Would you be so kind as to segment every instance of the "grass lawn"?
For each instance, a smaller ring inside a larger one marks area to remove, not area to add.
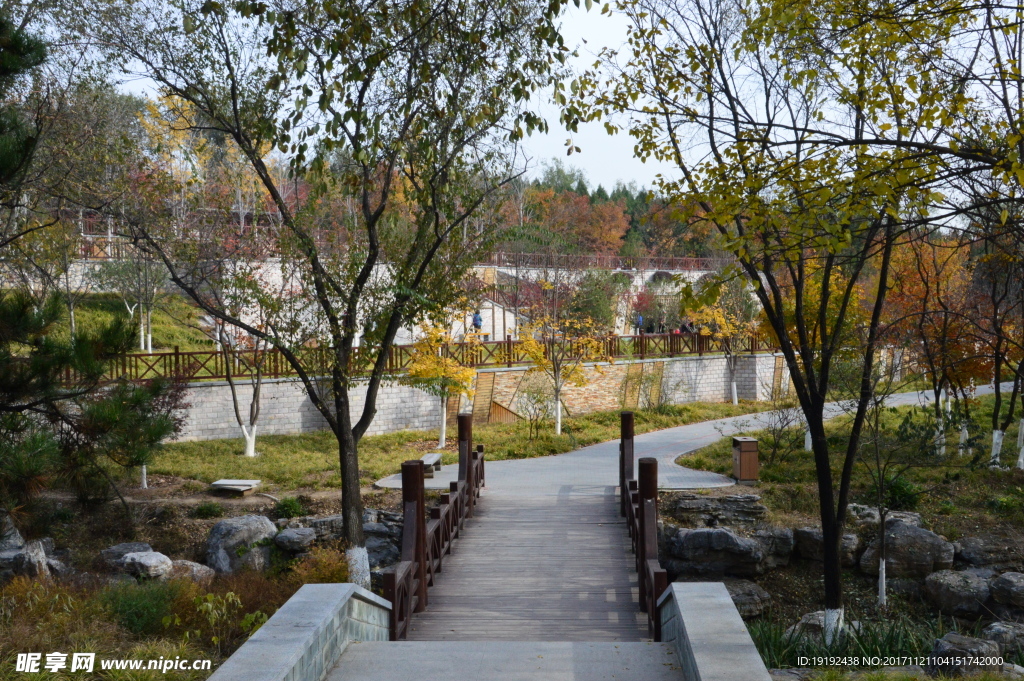
[[[971,431],[979,434],[974,446],[976,456],[958,456],[956,439],[948,443],[948,457],[940,464],[912,468],[904,475],[908,483],[902,504],[894,504],[893,508],[919,511],[931,520],[933,528],[953,541],[972,529],[1024,522],[1024,470],[991,470],[987,465],[990,448],[991,418],[994,402],[990,395],[978,399],[973,413],[975,428]],[[761,441],[760,482],[755,488],[769,508],[779,514],[792,514],[817,518],[817,486],[812,455],[802,450],[802,430],[791,432],[786,444],[773,459],[765,455],[771,436],[766,430],[745,433]],[[713,444],[677,459],[677,463],[692,468],[730,474],[732,470],[731,438],[724,438]],[[851,502],[871,504],[874,500],[869,493],[872,483],[868,468],[859,460],[853,470]],[[849,425],[849,417],[840,417],[829,422],[825,428],[836,453],[833,463],[838,468],[845,445],[844,434]],[[1005,435],[1002,456],[1003,466],[1014,466],[1017,458],[1017,423],[1016,419]],[[909,408],[902,408],[889,415],[889,423],[894,425]]]
[[[243,457],[243,439],[218,440],[169,444],[159,452],[148,469],[151,473],[173,475],[208,483],[221,478],[259,479],[283,489],[314,489],[335,488],[340,485],[337,445],[332,432],[321,431],[297,435],[272,435],[260,437],[257,442],[258,458]],[[567,419],[563,422],[564,435],[554,436],[552,424],[543,426],[540,435],[530,440],[528,422],[479,426],[474,428],[474,444],[484,444],[487,460],[522,459],[568,452],[579,447],[615,439],[619,436],[619,411],[595,413]],[[363,437],[359,448],[361,485],[368,485],[385,476],[399,472],[401,462],[422,456],[426,451],[436,451],[437,431],[403,431],[398,433]],[[739,405],[699,402],[661,407],[656,411],[637,411],[635,419],[636,434],[687,424],[755,412],[770,408],[768,403],[743,401]],[[443,458],[445,464],[457,462],[457,442],[454,435],[448,439]]]
[[[176,345],[181,352],[213,349],[212,341],[197,328],[201,311],[180,295],[170,295],[162,298],[153,313],[153,346],[154,352],[172,351]],[[76,308],[76,324],[79,331],[96,331],[101,325],[111,322],[117,314],[127,316],[126,306],[116,294],[89,294]],[[57,333],[67,334],[69,327],[67,320],[63,320],[63,329]],[[137,312],[134,323],[138,323]]]

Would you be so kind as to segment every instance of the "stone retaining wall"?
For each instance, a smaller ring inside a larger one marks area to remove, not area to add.
[[[562,398],[570,414],[649,407],[655,402],[674,404],[696,401],[724,402],[731,399],[728,366],[724,356],[638,360],[595,364],[587,367],[588,384],[582,387],[568,386]],[[265,379],[261,391],[261,410],[256,434],[291,434],[326,429],[326,422],[313,405],[298,378]],[[225,381],[191,383],[186,399],[190,404],[179,441],[240,438],[229,386]],[[406,430],[427,430],[437,428],[440,417],[440,400],[418,389],[398,384],[384,384],[378,395],[376,416],[367,434],[373,435]],[[774,354],[741,355],[737,359],[737,388],[739,399],[763,400],[770,397],[776,363]],[[534,378],[527,378],[526,367],[483,369],[480,374],[494,374],[493,390],[476,392],[475,400],[495,402],[515,413],[521,413],[523,391]],[[246,379],[236,381],[241,413],[247,419],[251,387]],[[366,389],[358,385],[351,390],[353,417],[359,418]],[[460,411],[488,414],[489,402],[478,408],[464,399]]]

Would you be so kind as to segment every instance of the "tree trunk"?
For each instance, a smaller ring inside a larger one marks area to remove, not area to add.
[[[805,430],[804,443],[804,450],[809,452],[813,451],[811,433],[809,428]]]
[[[255,458],[257,454],[255,450],[257,426],[254,423],[249,426],[240,426],[245,440],[245,457]]]
[[[147,327],[146,350],[149,354],[153,352],[152,339],[152,311],[151,309],[146,312],[147,320]]]
[[[69,313],[70,331],[73,338],[76,331],[76,325],[75,310],[74,305],[68,304]]]
[[[443,449],[446,445],[447,408],[448,397],[441,397],[441,409],[439,429],[439,442],[438,447]]]
[[[140,352],[145,352],[146,350],[145,317],[140,311],[139,328],[139,342]]]
[[[735,380],[731,380],[731,389],[732,405],[738,405],[737,389],[737,385]]]
[[[958,455],[962,456],[967,453],[967,449],[966,444],[969,438],[969,433],[968,428],[966,424],[961,426],[960,437],[958,447]]]
[[[144,463],[141,467],[141,482],[140,489],[148,489],[147,473],[147,469]]]
[[[993,430],[992,434],[990,462],[990,466],[999,466],[1004,433],[1002,430]]]
[[[880,521],[879,539],[880,543],[879,558],[878,607],[883,610],[887,608],[887,579],[886,574],[887,552],[887,545],[885,528],[886,522],[886,514],[881,507],[878,508]]]
[[[561,435],[562,429],[562,411],[560,399],[560,389],[556,388],[554,392],[554,407],[555,429],[555,435]]]
[[[335,434],[339,448],[339,462],[341,478],[343,529],[343,539],[350,545],[345,554],[348,560],[349,581],[365,588],[370,589],[370,571],[362,520],[363,513],[358,466],[358,443],[353,433],[347,393],[343,387],[339,392],[336,388],[335,400],[338,428]]]

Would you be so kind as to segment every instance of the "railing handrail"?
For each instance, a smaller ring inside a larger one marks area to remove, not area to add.
[[[262,376],[269,379],[295,377],[297,373],[281,351],[273,348],[265,350],[234,350],[229,353],[219,350],[181,351],[176,347],[170,351],[125,354],[110,358],[108,365],[108,380],[144,381],[159,378],[177,377],[186,380],[227,380],[226,361],[232,361],[231,376],[245,379],[255,371],[254,367],[259,363]],[[681,333],[622,335],[608,336],[603,339],[603,355],[611,360],[669,358],[684,356],[725,353],[728,349],[724,343],[708,335],[687,332]],[[472,368],[503,367],[509,368],[529,364],[530,360],[522,350],[522,341],[508,338],[504,340],[448,344],[443,347],[442,353]],[[387,372],[400,373],[407,370],[413,358],[413,345],[393,345],[389,350]],[[776,351],[769,338],[755,333],[733,352],[737,354]],[[297,352],[301,360],[308,355],[311,373],[316,373],[317,354],[326,352],[326,348],[304,348]],[[361,348],[355,347],[352,361],[354,373],[358,376],[369,367],[369,362],[363,360]],[[572,344],[576,340],[569,338],[556,342]]]
[[[401,559],[394,569],[384,574],[384,597],[392,602],[390,629],[392,640],[401,640],[407,637],[410,619],[414,613],[423,611],[428,605],[428,587],[435,585],[437,574],[442,571],[444,556],[451,553],[454,540],[460,535],[467,518],[471,518],[485,478],[483,445],[472,446],[472,414],[459,414],[458,420],[459,479],[450,483],[450,493],[440,495],[439,505],[431,509],[429,522],[426,517],[423,460],[404,461],[401,467],[403,502],[403,531]]]

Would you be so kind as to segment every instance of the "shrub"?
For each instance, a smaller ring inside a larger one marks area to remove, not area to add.
[[[105,590],[101,596],[101,600],[117,622],[131,633],[141,636],[159,635],[164,629],[164,618],[171,614],[173,604],[183,587],[179,581],[163,582],[151,581],[137,584],[129,583],[116,585]]]
[[[886,505],[890,510],[914,510],[924,492],[922,488],[901,475],[890,479],[886,483],[884,496]],[[877,490],[877,484],[872,484],[866,493],[873,504],[878,497]]]
[[[284,497],[275,505],[275,514],[280,518],[291,518],[301,516],[306,514],[306,510],[301,502],[296,497]]]
[[[292,581],[297,584],[336,583],[348,581],[348,564],[344,555],[340,550],[324,547],[314,547],[306,557],[294,565],[292,571]]]
[[[201,519],[210,519],[220,517],[224,515],[224,509],[223,505],[217,502],[207,501],[197,505],[193,511],[193,517]]]

